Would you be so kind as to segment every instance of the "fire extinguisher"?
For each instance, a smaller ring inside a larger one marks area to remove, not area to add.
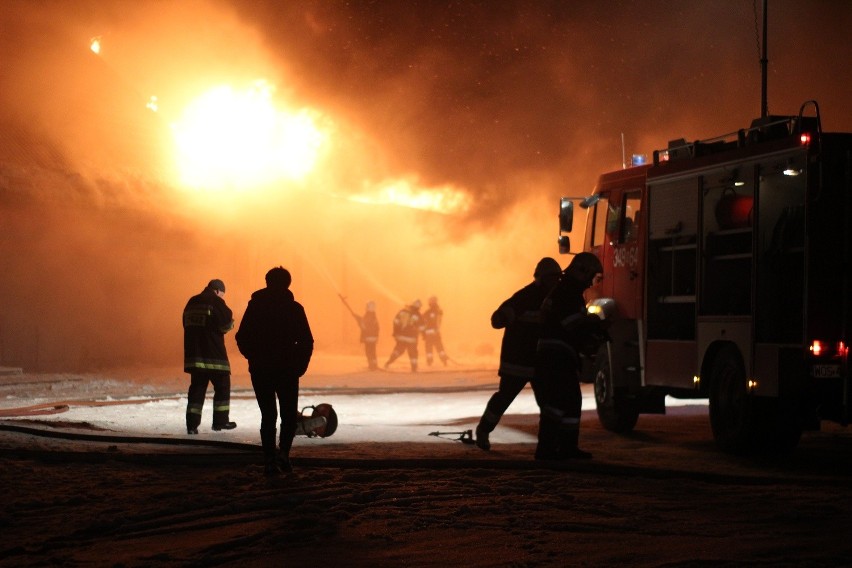
[[[729,187],[723,190],[722,195],[716,205],[715,212],[715,216],[721,230],[739,229],[749,227],[752,225],[753,204],[753,196],[739,195],[733,188]]]

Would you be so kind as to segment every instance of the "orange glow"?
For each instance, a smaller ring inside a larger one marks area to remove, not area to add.
[[[101,48],[101,36],[97,36],[90,39],[90,48],[92,52],[96,54],[100,54]]]
[[[350,198],[352,201],[371,204],[389,204],[396,205],[445,214],[461,214],[467,212],[471,205],[471,199],[469,194],[449,185],[435,188],[428,188],[418,187],[415,180],[400,179],[383,183],[360,194]]]
[[[814,340],[810,347],[811,352],[816,356],[820,356],[822,352],[823,348],[822,342],[818,340]]]
[[[299,180],[308,175],[313,169],[328,137],[318,126],[318,113],[305,109],[293,112],[277,108],[272,98],[274,87],[263,81],[257,81],[249,88],[241,92],[227,85],[212,88],[190,103],[177,123],[171,125],[178,149],[178,164],[182,184],[196,188],[219,190],[227,189],[240,191],[281,180]]]

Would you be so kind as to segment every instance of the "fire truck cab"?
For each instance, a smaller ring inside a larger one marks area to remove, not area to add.
[[[704,141],[672,140],[666,149],[655,151],[651,163],[602,174],[591,197],[562,199],[560,206],[560,250],[569,250],[574,211],[587,210],[583,250],[597,254],[605,269],[603,280],[591,290],[594,304],[606,303],[614,307],[608,341],[590,362],[587,380],[593,382],[598,415],[605,428],[619,433],[633,430],[641,413],[666,413],[665,397],[708,399],[712,432],[720,449],[734,453],[792,449],[805,429],[819,429],[821,419],[848,425],[851,399],[848,359],[850,304],[850,235],[852,183],[852,133],[822,133],[817,102],[807,101],[796,116],[771,116],[755,120],[749,128]]]

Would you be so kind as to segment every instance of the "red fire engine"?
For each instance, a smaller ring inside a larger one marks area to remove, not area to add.
[[[567,253],[575,203],[588,210],[583,250],[599,255],[606,272],[592,304],[612,309],[611,340],[593,357],[586,380],[593,382],[598,415],[604,427],[615,432],[631,432],[641,413],[665,414],[665,397],[709,399],[709,414],[715,442],[725,451],[740,453],[796,447],[803,430],[819,428],[821,419],[848,425],[852,399],[848,358],[850,310],[850,239],[852,216],[852,133],[822,133],[818,104],[808,100],[796,116],[763,116],[746,129],[708,140],[670,142],[667,149],[653,152],[653,162],[601,175],[591,197],[562,199],[560,210],[560,248]]]

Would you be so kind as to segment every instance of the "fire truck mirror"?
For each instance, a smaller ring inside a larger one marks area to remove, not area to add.
[[[580,207],[584,209],[589,209],[600,201],[600,194],[594,194],[581,200]]]
[[[567,235],[563,235],[558,238],[558,246],[560,254],[570,254],[570,239]]]
[[[564,197],[560,199],[559,226],[560,232],[571,232],[573,225],[573,201],[569,198]]]

